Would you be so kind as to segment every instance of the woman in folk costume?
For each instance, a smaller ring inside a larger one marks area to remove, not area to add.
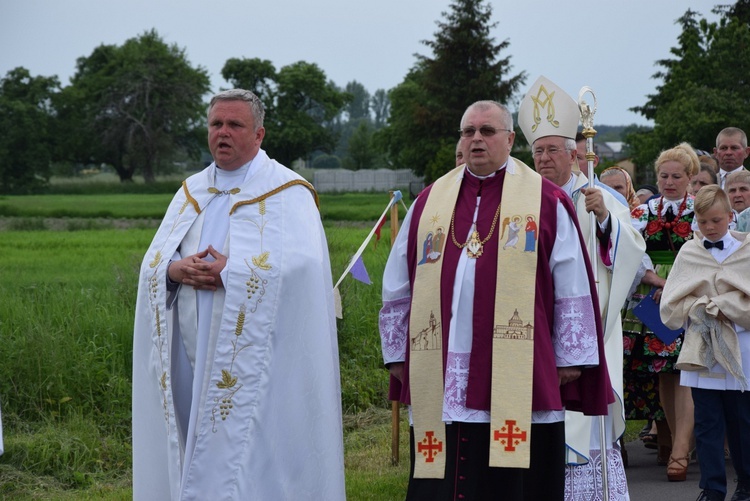
[[[700,484],[702,501],[724,500],[727,492],[727,480],[725,467],[724,440],[726,436],[737,478],[737,487],[731,501],[750,500],[750,395],[747,391],[750,372],[750,317],[746,314],[750,306],[750,268],[747,264],[750,255],[747,234],[728,231],[733,215],[728,198],[718,185],[702,187],[695,199],[696,222],[703,237],[684,244],[664,288],[660,306],[661,317],[667,326],[674,329],[686,326],[685,339],[676,365],[681,371],[681,384],[691,389],[695,405],[695,428],[696,444],[701,473]]]
[[[649,271],[643,279],[637,293],[644,297],[651,287],[657,287],[653,298],[658,302],[665,282],[680,248],[693,237],[692,225],[694,217],[693,205],[694,199],[688,192],[690,180],[699,170],[699,161],[692,147],[685,142],[673,148],[663,151],[655,162],[657,178],[661,196],[650,200],[632,211],[633,224],[643,235],[646,241],[648,257],[653,265],[653,272]],[[671,432],[671,454],[667,463],[667,476],[669,481],[685,481],[693,438],[693,404],[690,389],[679,385],[679,372],[675,366],[683,341],[683,334],[667,345],[633,315],[628,315],[625,325],[625,345],[633,355],[634,361],[631,370],[645,373],[649,375],[658,374],[659,400]]]

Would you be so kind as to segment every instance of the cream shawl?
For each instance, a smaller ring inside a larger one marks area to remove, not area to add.
[[[687,321],[685,338],[676,367],[681,370],[696,371],[709,369],[717,362],[737,379],[743,389],[747,389],[748,383],[742,369],[739,341],[732,322],[750,329],[750,316],[746,315],[750,308],[750,266],[746,265],[750,257],[750,248],[744,234],[732,233],[741,243],[740,248],[719,264],[697,238],[688,242],[680,249],[663,291],[660,306],[660,313],[663,323],[673,329],[682,328]]]

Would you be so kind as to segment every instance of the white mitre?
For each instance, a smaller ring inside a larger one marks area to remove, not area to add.
[[[548,136],[558,136],[575,139],[580,117],[578,106],[574,99],[559,87],[544,76],[540,76],[532,86],[520,104],[518,115],[518,123],[529,144],[532,145],[537,139]]]

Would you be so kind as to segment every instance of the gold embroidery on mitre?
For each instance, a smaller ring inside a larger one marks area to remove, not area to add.
[[[549,93],[543,85],[540,85],[537,96],[531,98],[534,104],[533,113],[534,124],[531,128],[531,132],[535,132],[541,122],[541,117],[540,106],[543,110],[546,106],[546,120],[555,128],[559,127],[559,121],[555,120],[555,109],[553,100],[554,98],[555,92]],[[542,94],[545,97],[542,99]]]

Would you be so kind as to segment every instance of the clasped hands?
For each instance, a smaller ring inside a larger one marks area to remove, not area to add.
[[[177,261],[171,262],[167,272],[169,277],[172,281],[184,285],[191,286],[196,290],[216,291],[220,287],[224,287],[220,275],[226,265],[227,257],[216,251],[210,244],[207,249],[201,252],[186,257]],[[210,255],[215,261],[210,261],[206,259]]]

